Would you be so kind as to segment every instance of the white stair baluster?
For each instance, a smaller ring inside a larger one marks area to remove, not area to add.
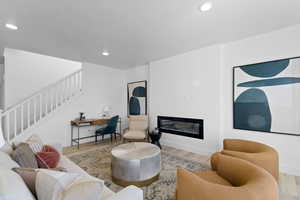
[[[82,71],[80,71],[79,74],[79,78],[80,88],[80,92],[82,89]]]
[[[56,88],[56,93],[55,97],[56,101],[55,99],[56,103],[56,108],[57,108],[59,104],[58,105],[59,97],[58,99],[59,95],[59,84],[57,84],[55,88]]]
[[[48,100],[49,94],[48,96],[49,91],[47,90],[45,94],[45,104],[46,106],[45,117],[48,113],[48,102],[49,104]]]
[[[37,120],[37,113],[36,115],[37,109],[37,104],[36,97],[34,97],[33,100],[33,113],[34,111],[33,118],[33,124],[35,124]]]
[[[24,104],[21,104],[21,129],[20,133],[22,133],[24,129]]]
[[[62,81],[61,90],[61,103],[63,104],[64,103],[64,99],[65,95],[64,96],[65,86],[65,80]]]
[[[7,129],[6,136],[8,138],[6,138],[9,143],[10,139],[10,116],[9,111],[6,116],[6,125]]]
[[[14,111],[14,137],[18,136],[17,135],[17,107]]]
[[[39,116],[39,120],[43,119],[42,118],[42,112],[43,108],[42,103],[42,95],[43,97],[42,92],[39,96],[39,110],[40,108],[39,113],[40,113]]]
[[[30,126],[30,100],[28,101],[27,110],[27,118],[28,124],[27,128],[31,127]]]

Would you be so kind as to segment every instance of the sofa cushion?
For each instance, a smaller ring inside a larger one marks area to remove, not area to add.
[[[214,171],[193,171],[194,175],[195,174],[199,177],[211,183],[214,183],[227,186],[232,186],[232,184],[225,179],[220,176]]]
[[[31,148],[30,147],[27,143],[20,143],[12,153],[12,157],[21,167],[28,168],[38,168],[38,165],[36,160],[35,155]]]
[[[67,172],[73,173],[77,173],[82,175],[89,176],[89,174],[85,171],[82,169],[77,165],[66,157],[67,156],[61,155],[61,158],[58,164],[58,167],[65,168]]]
[[[40,137],[36,135],[33,135],[29,137],[26,141],[27,145],[28,143],[30,147],[34,153],[41,152],[44,145]]]
[[[36,181],[36,176],[38,172],[41,169],[25,168],[13,168],[12,170],[21,176],[21,177],[27,186],[30,190],[32,194],[36,195],[36,191],[35,187]],[[62,168],[54,168],[50,170],[52,170],[64,172],[66,172],[66,170]]]
[[[124,133],[123,137],[127,139],[134,139],[138,140],[136,139],[141,139],[141,140],[146,138],[146,136],[145,131],[133,130],[128,130],[128,131]]]
[[[6,169],[0,168],[0,199],[3,200],[35,200],[34,196],[32,194],[29,190],[26,185],[18,174],[13,171],[9,169]]]
[[[15,167],[20,167],[18,163],[13,160],[7,153],[1,152],[0,153],[0,167],[3,168],[7,169],[11,169]]]
[[[36,188],[37,196],[39,200],[70,200],[77,199],[94,200],[98,200],[102,193],[104,187],[104,183],[100,180],[89,176],[83,176],[79,174],[75,173],[71,173],[59,172],[51,170],[47,170],[39,170],[37,174],[36,184]]]
[[[37,170],[32,168],[13,168],[13,171],[17,173],[22,178],[24,182],[27,186],[31,193],[35,195],[36,194],[35,187],[36,180]]]
[[[45,169],[53,168],[57,167],[57,165],[60,159],[60,154],[52,147],[48,145],[45,145],[42,150],[42,152],[37,152],[36,155],[37,160],[39,168],[47,168]]]
[[[83,176],[90,176],[87,172],[80,168],[80,167],[70,160],[65,156],[62,155],[60,160],[58,166],[61,167],[65,168],[68,172],[81,174]],[[104,185],[104,188],[101,196],[101,200],[105,200],[112,199],[110,198],[116,194],[113,192],[108,188]]]

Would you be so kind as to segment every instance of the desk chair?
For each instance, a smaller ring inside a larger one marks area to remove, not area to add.
[[[110,134],[111,136],[111,141],[112,143],[113,136],[114,134],[116,138],[116,131],[117,125],[119,118],[118,114],[117,116],[112,117],[107,124],[107,126],[96,130],[95,133],[95,143],[97,143],[97,137],[100,135],[102,135],[102,140],[104,139],[104,135]]]

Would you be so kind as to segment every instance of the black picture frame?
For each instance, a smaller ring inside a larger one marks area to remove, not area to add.
[[[276,134],[294,136],[300,136],[300,134],[296,134],[284,132],[269,131],[271,132],[265,131],[256,130],[246,129],[236,128],[235,125],[235,112],[236,114],[235,105],[235,84],[236,86],[235,79],[236,74],[235,73],[236,69],[247,66],[251,65],[262,64],[272,62],[281,61],[289,59],[289,60],[296,59],[300,59],[300,56],[296,56],[298,57],[291,57],[279,59],[266,61],[253,63],[249,64],[242,65],[238,66],[234,66],[232,69],[232,104],[233,120],[232,125],[233,129],[240,130],[242,130],[254,132],[260,132],[270,134]]]
[[[128,118],[130,115],[129,106],[130,108],[129,102],[130,104],[130,93],[129,95],[130,87],[129,89],[130,85],[134,84],[143,83],[144,83],[145,91],[145,113],[143,114],[147,115],[148,113],[148,95],[147,80],[141,80],[143,81],[139,81],[131,82],[127,83],[127,114]]]

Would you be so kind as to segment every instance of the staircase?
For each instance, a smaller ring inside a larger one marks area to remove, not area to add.
[[[82,93],[82,69],[79,70],[48,86],[40,90],[29,97],[0,113],[0,117],[2,124],[4,139],[8,142],[12,142],[15,138],[20,136],[48,118],[50,114],[54,113],[58,109],[64,105],[68,103],[75,97]]]

